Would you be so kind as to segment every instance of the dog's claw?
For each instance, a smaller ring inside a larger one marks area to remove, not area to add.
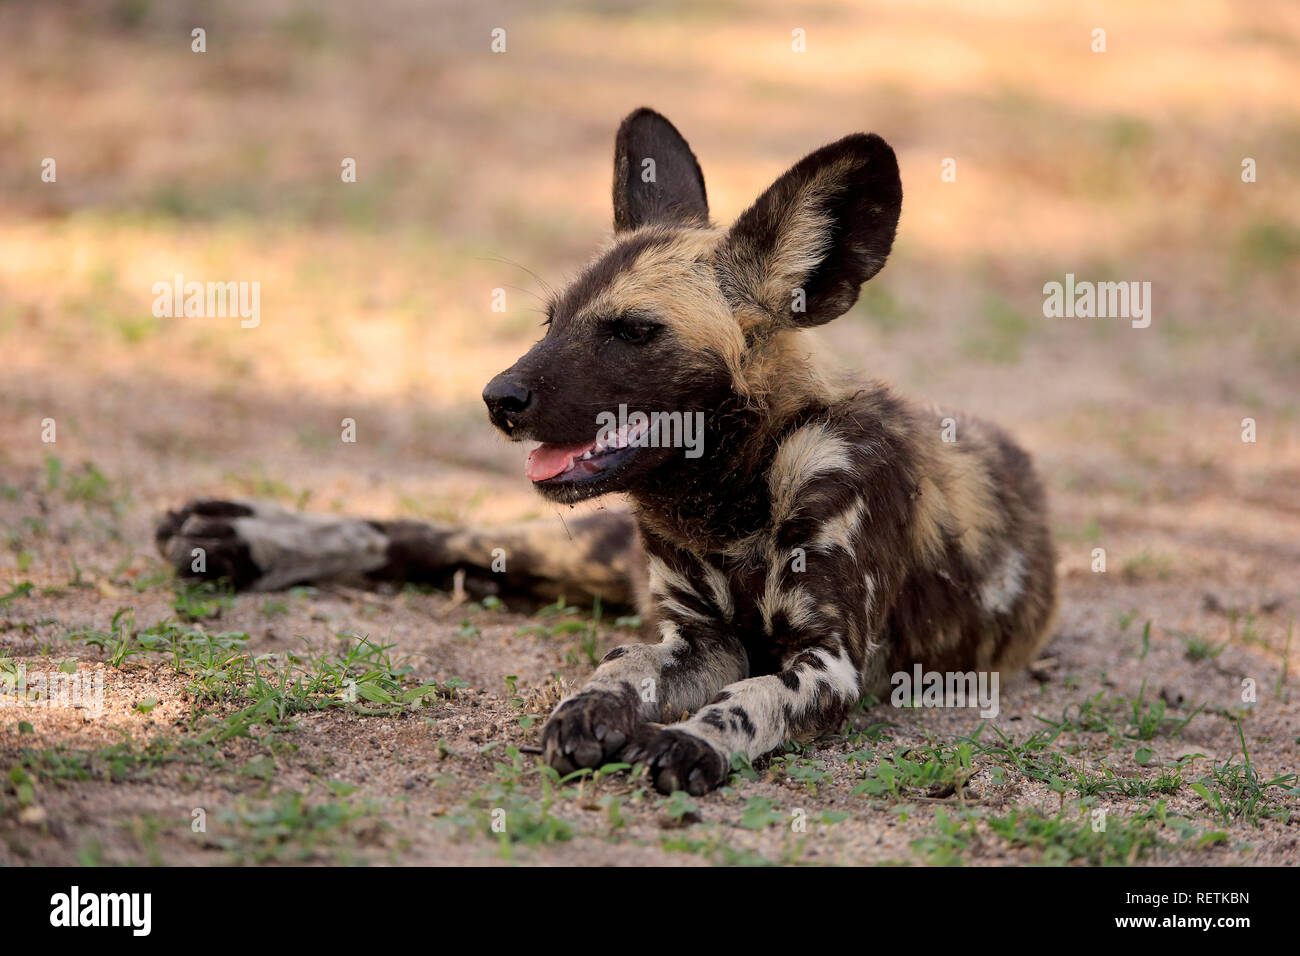
[[[647,724],[623,752],[625,761],[644,764],[657,790],[666,795],[682,789],[694,796],[699,796],[719,786],[726,778],[727,762],[719,751],[706,741],[684,730]]]
[[[542,729],[542,748],[544,761],[563,775],[583,767],[595,769],[617,757],[640,721],[635,694],[629,696],[607,691],[587,691],[560,704]]]

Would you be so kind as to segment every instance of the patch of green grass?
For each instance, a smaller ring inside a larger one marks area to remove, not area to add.
[[[924,316],[916,309],[903,304],[885,286],[868,284],[863,289],[861,296],[849,314],[877,326],[886,332],[893,332],[902,327],[915,327],[924,320]]]
[[[665,815],[670,819],[679,824],[685,824],[691,822],[697,822],[700,818],[698,805],[685,791],[676,791],[662,800],[660,804]]]
[[[91,836],[78,850],[76,856],[78,866],[85,867],[98,867],[104,865],[102,843],[95,837]]]
[[[228,850],[237,863],[301,863],[322,859],[350,862],[352,849],[361,839],[370,844],[379,842],[381,832],[391,830],[390,826],[377,818],[377,807],[371,802],[338,798],[312,799],[301,793],[287,791],[266,802],[221,812],[217,820],[228,831],[211,836],[212,841]],[[367,833],[362,833],[359,823],[368,822]]]
[[[5,606],[20,598],[24,598],[30,595],[36,586],[28,580],[23,582],[15,582],[8,593],[0,595],[0,607]]]
[[[1262,624],[1258,617],[1252,612],[1229,606],[1227,610],[1228,628],[1228,638],[1226,643],[1230,643],[1234,640],[1239,639],[1244,643],[1263,648],[1273,650],[1270,644],[1264,639]]]
[[[187,621],[196,621],[219,617],[223,611],[233,607],[233,589],[228,582],[196,581],[177,580],[175,584],[175,595],[172,606],[181,619]]]
[[[164,637],[155,631],[141,631],[136,628],[133,608],[121,608],[114,614],[108,631],[101,631],[91,628],[84,628],[67,634],[68,639],[98,648],[104,652],[110,665],[119,669],[131,658],[162,650],[165,643]]]
[[[507,703],[511,706],[520,710],[526,710],[529,702],[518,691],[516,675],[505,675],[503,679],[507,689]],[[523,713],[517,719],[520,726],[524,729],[530,729],[539,720],[544,718],[546,714],[532,713]]]
[[[740,827],[751,830],[761,830],[773,826],[784,825],[789,818],[778,808],[776,801],[771,798],[763,796],[754,796],[749,799],[744,806],[740,821]]]
[[[263,467],[257,466],[248,474],[227,474],[225,478],[243,494],[250,498],[272,499],[287,504],[300,512],[307,506],[312,493],[310,489],[296,491],[284,482],[269,475]]]
[[[276,32],[291,43],[311,52],[320,50],[330,37],[330,27],[326,16],[317,10],[306,8],[298,8],[282,16],[275,26]]]
[[[1100,544],[1103,532],[1098,520],[1094,517],[1089,519],[1086,523],[1080,526],[1068,526],[1060,525],[1055,528],[1054,535],[1058,541],[1070,543],[1079,543]]]
[[[807,842],[807,837],[787,829],[783,835],[779,853],[772,859],[755,851],[735,846],[733,834],[728,827],[713,825],[697,825],[690,830],[661,838],[660,844],[665,851],[694,854],[705,858],[717,865],[754,867],[759,866],[780,866],[799,865]]]
[[[519,635],[534,634],[548,639],[576,633],[579,645],[566,653],[566,662],[572,666],[583,660],[593,669],[600,661],[602,606],[598,597],[594,600],[590,617],[580,608],[568,605],[562,596],[555,603],[544,606],[535,613],[535,622],[520,628]],[[627,625],[627,619],[619,618],[614,625],[619,626],[620,621]]]
[[[912,793],[920,792],[932,797],[947,797],[961,793],[975,770],[973,763],[974,747],[970,741],[964,741],[950,747],[938,746],[903,748],[867,772],[863,779],[852,791],[853,795],[863,795],[901,799]]]
[[[1240,270],[1255,269],[1265,271],[1278,271],[1300,259],[1300,227],[1282,220],[1267,219],[1257,221],[1249,225],[1238,237],[1235,244],[1234,258]]]
[[[1145,680],[1136,699],[1108,698],[1104,690],[1081,702],[1067,705],[1063,710],[1061,720],[1053,720],[1035,714],[1035,718],[1053,728],[1057,734],[1064,732],[1105,733],[1116,742],[1149,740],[1157,736],[1178,736],[1205,705],[1198,706],[1188,716],[1181,718],[1169,715],[1167,705],[1164,700],[1145,701]]]
[[[1184,785],[1181,767],[1163,768],[1153,777],[1138,775],[1127,777],[1116,775],[1111,767],[1103,765],[1100,774],[1090,774],[1083,768],[1074,769],[1074,790],[1084,797],[1104,793],[1116,793],[1135,798],[1177,793]],[[1141,760],[1136,760],[1140,765],[1145,763]]]
[[[1290,657],[1291,646],[1295,628],[1295,620],[1293,616],[1288,625],[1287,635],[1282,654],[1282,664],[1277,677],[1275,692],[1278,698],[1284,701],[1288,699],[1286,690]],[[1296,742],[1300,742],[1299,737]]]
[[[1222,643],[1216,644],[1204,637],[1193,632],[1173,629],[1165,627],[1164,630],[1179,640],[1184,646],[1186,659],[1192,661],[1210,660],[1218,657],[1229,644],[1231,638],[1225,639]]]
[[[1172,572],[1174,567],[1172,559],[1165,555],[1155,554],[1144,550],[1126,561],[1122,567],[1122,573],[1125,578],[1131,580],[1167,580]]]
[[[534,613],[534,622],[520,628],[519,635],[534,634],[547,639],[584,630],[587,626],[586,621],[576,617],[583,614],[582,608],[568,605],[562,596],[556,602],[543,606]]]
[[[577,831],[572,824],[551,812],[556,800],[555,788],[567,780],[594,778],[615,770],[613,766],[593,772],[588,768],[562,779],[551,767],[542,766],[526,767],[518,749],[510,745],[505,751],[508,762],[495,764],[493,783],[477,791],[469,803],[448,815],[445,821],[458,835],[477,833],[497,842],[500,854],[507,858],[512,856],[516,845],[538,846],[571,840]],[[536,798],[524,792],[525,779],[535,775],[542,783],[542,797]]]
[[[975,817],[962,814],[950,815],[941,807],[936,809],[932,831],[911,841],[910,845],[913,851],[924,858],[930,865],[943,866],[960,865],[962,855],[977,838]]]
[[[63,465],[62,459],[56,456],[47,454],[45,458],[46,482],[46,491],[52,493],[58,491],[62,483]]]
[[[1215,763],[1210,773],[1190,786],[1224,822],[1243,820],[1256,828],[1265,817],[1288,822],[1296,818],[1300,795],[1299,778],[1296,773],[1281,774],[1265,780],[1251,762],[1239,721],[1236,726],[1241,747],[1240,761],[1235,755],[1223,764]]]
[[[1095,817],[1089,812],[1075,817],[1062,813],[1050,818],[1027,810],[1014,810],[1004,816],[990,815],[984,819],[987,827],[1011,846],[1029,848],[1038,854],[1038,862],[1048,865],[1064,865],[1078,860],[1097,865],[1132,865],[1166,843],[1160,839],[1158,826],[1146,818],[1126,818],[1116,814],[1107,814],[1100,824],[1094,825]]]
[[[286,601],[275,601],[267,598],[263,603],[262,608],[262,614],[266,617],[272,617],[289,614],[289,603]]]
[[[28,806],[35,800],[35,792],[32,778],[22,766],[12,766],[4,779],[4,789],[0,791],[11,793],[15,798],[20,806]]]
[[[69,472],[66,477],[65,495],[69,500],[93,503],[104,503],[111,499],[111,484],[101,470],[91,462],[84,462],[79,469]]]
[[[978,328],[970,331],[963,337],[961,347],[962,353],[971,358],[991,362],[1007,364],[1018,364],[1022,358],[1023,346],[1034,330],[1034,323],[1026,316],[1000,297],[991,296],[985,299],[982,309],[982,321]]]
[[[117,309],[102,305],[93,310],[95,320],[113,332],[127,345],[137,345],[150,339],[163,329],[163,322],[151,314],[127,309]]]
[[[889,738],[891,725],[885,722],[866,723],[865,713],[880,702],[872,695],[865,695],[856,702],[846,717],[845,722],[838,736],[851,746],[859,746],[864,743],[878,743]]]
[[[1143,119],[1133,116],[1114,116],[1106,120],[1106,137],[1110,144],[1116,151],[1135,150],[1146,147],[1152,141],[1154,133],[1150,123]]]
[[[396,666],[387,653],[391,646],[376,645],[362,638],[335,654],[289,653],[274,658],[270,655],[251,657],[242,651],[231,653],[218,649],[216,665],[196,672],[196,680],[192,688],[202,699],[230,700],[244,705],[242,709],[217,721],[207,733],[216,742],[250,734],[253,728],[288,729],[292,717],[298,713],[342,707],[364,715],[395,715],[429,705],[434,697],[448,692],[434,681],[411,684],[409,666]]]
[[[752,761],[748,754],[742,751],[731,754],[729,764],[728,786],[736,786],[745,781],[754,782],[759,780],[760,776],[753,766]]]
[[[796,785],[807,788],[810,793],[816,793],[819,786],[824,787],[833,783],[833,777],[824,761],[810,758],[800,753],[788,753],[773,758],[770,764],[770,770],[775,779],[780,780],[785,779]]]
[[[136,593],[143,593],[151,588],[173,581],[172,573],[168,570],[147,574],[142,574],[130,583],[132,588]]]
[[[1138,698],[1130,702],[1130,710],[1128,723],[1124,728],[1123,734],[1130,739],[1143,740],[1150,740],[1159,735],[1180,736],[1185,728],[1206,705],[1200,704],[1185,718],[1172,717],[1167,714],[1168,707],[1164,700],[1158,699],[1148,703],[1144,703],[1145,681],[1140,690]]]
[[[439,695],[452,697],[458,684],[439,685],[436,681],[413,682],[411,666],[394,662],[389,653],[392,645],[376,645],[364,637],[342,635],[348,643],[333,651],[253,655],[248,652],[249,634],[229,632],[213,634],[189,628],[167,619],[147,629],[136,628],[133,609],[119,609],[108,632],[88,630],[70,633],[69,638],[103,649],[113,667],[121,667],[135,657],[168,657],[175,673],[191,678],[188,690],[199,704],[243,704],[236,712],[213,718],[206,738],[217,742],[248,735],[254,727],[285,728],[293,714],[342,706],[359,714],[399,714],[427,705]]]
[[[45,459],[47,491],[61,493],[66,500],[91,505],[111,507],[117,514],[123,512],[129,502],[129,497],[124,490],[115,492],[112,484],[100,469],[91,462],[83,462],[79,468],[67,470],[59,457],[47,454]]]
[[[190,738],[171,739],[161,738],[140,745],[124,734],[123,740],[111,746],[96,748],[74,748],[61,745],[42,749],[24,748],[19,752],[17,766],[41,781],[57,784],[95,780],[117,782],[146,779],[158,768],[173,762],[197,763],[211,768],[221,766],[223,759],[218,751]]]

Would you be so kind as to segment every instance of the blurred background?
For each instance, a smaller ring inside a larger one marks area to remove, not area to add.
[[[549,513],[522,479],[523,452],[492,434],[478,398],[482,385],[540,335],[542,282],[560,286],[609,235],[612,138],[621,116],[644,103],[670,116],[701,158],[715,220],[727,223],[785,168],[816,146],[857,129],[881,133],[900,155],[906,201],[893,258],[853,310],[821,333],[843,362],[915,394],[1003,421],[1038,458],[1050,490],[1070,613],[1087,615],[1092,547],[1107,546],[1113,571],[1154,588],[1172,616],[1193,613],[1210,583],[1254,600],[1295,591],[1300,552],[1300,321],[1300,6],[1290,2],[1120,3],[684,3],[308,2],[20,2],[0,1],[0,509],[7,535],[0,575],[48,582],[85,568],[112,588],[158,570],[150,533],[159,510],[195,495],[267,496],[308,509],[488,522]],[[1125,319],[1044,319],[1042,286],[1065,277],[1152,283],[1152,325],[1134,330]],[[259,281],[261,325],[242,330],[236,318],[154,318],[152,285],[178,273],[197,281]],[[343,417],[356,419],[357,444],[338,441]],[[356,159],[357,183],[340,181],[343,158]],[[1258,442],[1241,442],[1244,417],[1257,420]],[[56,419],[57,443],[41,442],[42,419]],[[493,289],[507,289],[507,311],[491,311]],[[206,53],[191,52],[193,28],[205,29]],[[41,181],[44,158],[57,161],[57,182]],[[1255,159],[1257,182],[1242,182],[1243,159]],[[491,52],[496,27],[505,29],[506,52]]]

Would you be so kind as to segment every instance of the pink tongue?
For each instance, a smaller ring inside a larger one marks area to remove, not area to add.
[[[594,447],[595,441],[572,445],[542,444],[530,452],[525,469],[526,475],[530,480],[535,482],[551,478],[566,470],[574,459]]]

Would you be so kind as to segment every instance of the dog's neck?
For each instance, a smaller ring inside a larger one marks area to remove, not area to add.
[[[629,493],[638,520],[656,535],[700,556],[729,550],[730,546],[763,530],[770,521],[770,497],[767,473],[780,438],[826,411],[825,403],[810,401],[796,408],[783,408],[777,416],[770,407],[756,408],[741,396],[734,396],[706,416],[706,453],[699,459],[674,458]]]
[[[857,387],[830,369],[827,357],[811,338],[795,330],[778,333],[747,354],[742,365],[731,370],[733,385],[730,395],[705,414],[705,453],[700,459],[672,459],[629,493],[640,522],[657,535],[699,555],[729,551],[732,545],[766,529],[772,516],[767,474],[780,441],[789,433],[826,412],[830,405]]]

